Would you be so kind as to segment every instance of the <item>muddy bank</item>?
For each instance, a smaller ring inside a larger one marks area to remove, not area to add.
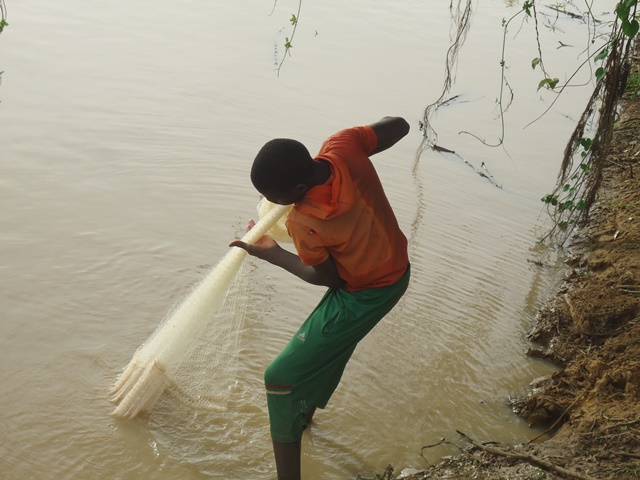
[[[559,478],[598,479],[640,479],[640,100],[638,92],[628,91],[622,102],[622,108],[605,166],[603,181],[588,224],[574,237],[568,275],[559,291],[540,312],[530,338],[537,346],[527,354],[548,358],[560,367],[557,372],[533,385],[532,393],[518,401],[513,408],[533,425],[547,428],[543,435],[528,444],[513,446],[479,443],[462,435],[453,441],[465,451],[458,457],[447,459],[422,471],[403,476],[389,469],[381,478],[432,479],[552,479]],[[633,71],[638,74],[638,61]]]

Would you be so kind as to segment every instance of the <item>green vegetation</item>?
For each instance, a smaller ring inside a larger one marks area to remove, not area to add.
[[[4,0],[0,0],[0,33],[2,33],[4,29],[8,24],[6,20],[6,6]]]
[[[554,222],[546,238],[552,237],[561,245],[569,238],[574,228],[585,221],[596,197],[597,190],[602,180],[603,167],[608,146],[611,140],[617,115],[616,107],[625,90],[634,89],[636,93],[640,91],[640,76],[630,73],[632,49],[639,30],[637,16],[638,0],[623,0],[616,5],[616,16],[611,25],[605,46],[590,56],[595,64],[601,64],[594,72],[595,88],[567,145],[557,183],[553,191],[540,199],[547,205],[549,214]],[[586,13],[593,18],[591,11]]]
[[[546,71],[540,41],[540,23],[553,31],[556,23],[545,22],[543,15],[540,22],[536,8],[537,0],[525,0],[520,10],[508,20],[503,20],[503,37],[500,64],[502,73],[500,91],[497,101],[501,122],[501,132],[497,142],[490,144],[476,135],[471,134],[485,145],[495,147],[503,145],[505,132],[503,96],[505,87],[510,88],[505,75],[505,54],[507,29],[512,21],[524,12],[526,21],[532,20],[535,28],[535,38],[538,54],[531,62],[531,67],[542,71],[543,77],[538,84],[538,90],[545,89],[555,92],[556,97],[542,114],[531,123],[539,120],[551,109],[559,97],[583,68],[590,68],[593,72],[594,90],[566,146],[557,182],[552,192],[543,196],[542,200],[546,205],[553,224],[544,239],[552,237],[557,243],[562,244],[568,239],[576,226],[586,220],[602,178],[603,165],[607,147],[611,139],[616,116],[616,107],[625,87],[625,82],[630,69],[631,49],[639,31],[638,16],[638,0],[622,0],[616,5],[614,21],[609,22],[610,30],[603,36],[606,40],[601,48],[591,52],[590,46],[603,35],[596,33],[596,26],[601,30],[606,24],[595,17],[591,9],[591,3],[586,2],[586,12],[581,12],[571,0],[546,6],[560,14],[582,21],[588,30],[588,42],[585,50],[586,58],[575,70],[564,83]],[[439,99],[425,108],[421,125],[423,140],[419,148],[417,158],[427,146],[433,148],[437,142],[437,134],[430,124],[430,118],[450,89],[457,56],[466,38],[471,10],[471,0],[457,0],[457,7],[451,6],[452,20],[457,31],[447,54],[443,89]],[[629,75],[628,87],[640,93],[640,75]],[[507,3],[513,6],[517,1]]]
[[[635,99],[640,97],[640,66],[636,66],[630,74],[627,80],[626,91],[631,99]]]
[[[291,55],[290,51],[293,47],[292,42],[296,32],[300,15],[302,3],[302,0],[299,0],[297,14],[293,14],[289,20],[293,27],[293,30],[290,37],[285,37],[285,44],[284,42],[285,51],[281,60],[277,68],[277,75],[280,76],[280,71],[284,62],[287,57]],[[274,10],[276,5],[274,2]]]

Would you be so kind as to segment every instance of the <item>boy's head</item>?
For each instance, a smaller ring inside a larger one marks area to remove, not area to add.
[[[284,205],[292,204],[302,199],[307,191],[312,186],[314,165],[313,159],[304,145],[296,140],[288,139],[275,139],[266,143],[257,154],[251,170],[251,180],[255,188],[271,202]]]

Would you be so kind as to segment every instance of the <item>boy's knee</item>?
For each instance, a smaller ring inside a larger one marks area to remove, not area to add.
[[[276,358],[266,369],[264,373],[264,381],[266,385],[291,385],[290,369],[283,362]]]
[[[300,409],[300,401],[293,399],[293,378],[291,374],[291,368],[286,366],[283,362],[276,359],[267,368],[264,374],[271,433],[273,440],[279,442],[294,442],[300,440],[305,425],[304,414]]]

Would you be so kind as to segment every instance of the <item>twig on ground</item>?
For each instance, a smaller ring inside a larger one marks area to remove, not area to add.
[[[442,445],[450,445],[455,447],[462,451],[464,450],[457,445],[453,443],[448,441],[444,438],[443,437],[440,441],[434,444],[427,445],[422,447],[420,452],[420,456],[424,459],[428,466],[432,464],[424,457],[423,452],[426,449],[428,449],[436,447]]]
[[[623,428],[630,427],[638,423],[640,423],[640,419],[631,421],[617,420],[610,419],[609,421],[622,421],[625,423],[620,423],[607,425],[597,430],[588,432],[581,434],[583,436],[598,435],[602,435],[603,431],[612,429],[617,428]],[[626,433],[628,432],[623,432]]]
[[[537,436],[527,442],[531,444],[554,429],[557,425],[564,417],[568,412],[577,402],[577,401],[581,399],[584,394],[584,392],[574,399],[574,400],[565,410],[553,423],[549,428]]]
[[[622,456],[636,459],[640,459],[640,454],[638,454],[627,452],[619,452],[619,455]]]
[[[469,436],[458,430],[457,432],[476,448],[490,454],[512,459],[524,461],[548,471],[553,472],[565,477],[581,480],[597,480],[597,479],[587,474],[585,474],[560,467],[540,458],[530,455],[518,453],[514,453],[495,447],[488,447],[483,445],[469,437]]]

